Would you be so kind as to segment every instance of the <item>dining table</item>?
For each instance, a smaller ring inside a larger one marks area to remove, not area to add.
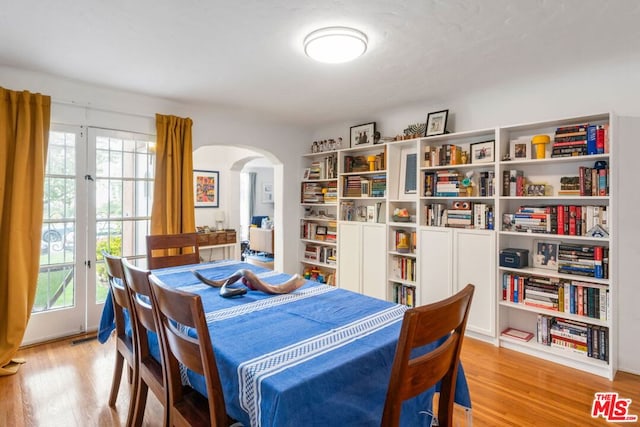
[[[246,294],[231,298],[222,298],[219,289],[206,285],[194,275],[194,271],[211,280],[222,280],[242,269],[250,270],[266,283],[277,285],[289,279],[291,275],[236,260],[224,260],[213,262],[152,270],[153,274],[170,287],[197,294],[201,297],[224,394],[227,413],[246,426],[282,427],[291,426],[380,426],[395,351],[406,306],[374,298],[336,287],[308,280],[297,290],[284,294],[271,294],[249,289]],[[404,402],[400,426],[432,426],[434,387],[414,398]],[[471,400],[463,368],[459,367],[454,401],[470,411]],[[201,393],[206,394],[204,377],[185,369],[182,380]],[[106,304],[99,335],[108,336],[108,308]],[[433,343],[420,350],[428,351],[438,344]],[[151,345],[157,347],[157,340],[153,339]]]

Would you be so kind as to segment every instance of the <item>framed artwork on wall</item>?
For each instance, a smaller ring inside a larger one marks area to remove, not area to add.
[[[273,184],[269,183],[267,184],[263,184],[262,189],[262,203],[274,203],[273,196]]]
[[[194,180],[193,184],[194,188],[194,203],[196,208],[215,208],[219,207],[219,171],[194,170],[193,173]]]

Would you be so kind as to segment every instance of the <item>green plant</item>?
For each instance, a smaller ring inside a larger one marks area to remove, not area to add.
[[[106,284],[107,280],[106,266],[102,254],[103,250],[115,256],[121,256],[122,252],[122,236],[113,236],[108,239],[101,239],[96,242],[96,273],[98,281]]]

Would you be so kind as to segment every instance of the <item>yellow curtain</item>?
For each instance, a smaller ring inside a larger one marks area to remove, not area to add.
[[[194,192],[193,187],[192,123],[192,119],[156,114],[157,139],[156,144],[156,160],[154,192],[151,221],[151,234],[168,234],[190,232],[195,232]]]
[[[45,171],[50,123],[50,97],[25,91],[21,92],[11,91],[0,87],[0,237],[0,341],[0,376],[14,374],[18,366],[12,360],[22,341],[34,302],[39,269],[40,246],[43,210],[44,176]]]

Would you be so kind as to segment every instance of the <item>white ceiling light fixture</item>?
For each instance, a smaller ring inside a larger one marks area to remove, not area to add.
[[[303,44],[305,52],[311,58],[321,62],[330,63],[341,63],[353,60],[366,52],[368,40],[366,35],[362,32],[353,28],[343,27],[326,27],[314,31],[305,37]]]

